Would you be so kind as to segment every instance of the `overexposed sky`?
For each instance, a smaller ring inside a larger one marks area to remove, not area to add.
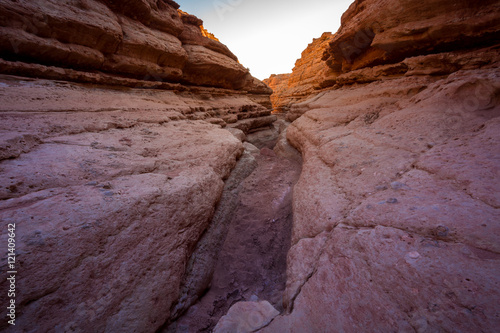
[[[273,74],[290,73],[301,53],[313,39],[320,37],[323,32],[336,32],[340,26],[340,18],[354,0],[218,0],[176,0],[181,9],[202,19],[207,30],[212,33],[236,55],[244,66],[250,68],[252,75],[262,80]]]

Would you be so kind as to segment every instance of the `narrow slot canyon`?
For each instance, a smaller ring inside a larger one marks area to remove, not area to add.
[[[500,321],[500,6],[499,0],[470,1],[434,0],[353,0],[296,2],[151,0],[0,0],[0,248],[0,332],[113,333],[273,333],[498,332]],[[302,52],[288,51],[299,45]]]
[[[273,127],[249,135],[248,140],[256,145],[245,143],[245,152],[233,173],[249,168],[253,171],[236,186],[232,186],[226,190],[237,194],[235,207],[231,214],[222,246],[215,254],[216,260],[213,276],[208,289],[204,291],[199,301],[193,305],[178,319],[159,332],[212,332],[219,320],[235,303],[245,301],[254,302],[267,301],[278,311],[283,311],[282,301],[286,283],[286,269],[287,255],[290,247],[293,218],[292,203],[293,188],[300,175],[302,161],[299,153],[288,146],[290,155],[284,156],[279,149],[271,150],[276,146],[280,129],[285,130],[285,122],[281,120]],[[230,203],[219,202],[219,209]],[[222,194],[223,200],[228,197]]]

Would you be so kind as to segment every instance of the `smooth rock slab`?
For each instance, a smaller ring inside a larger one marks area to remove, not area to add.
[[[222,317],[214,330],[214,333],[242,333],[253,332],[269,324],[279,313],[270,303],[266,301],[260,302],[241,302],[237,303],[231,308],[226,316]]]

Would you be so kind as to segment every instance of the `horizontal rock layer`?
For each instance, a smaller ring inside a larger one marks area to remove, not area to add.
[[[417,3],[409,0],[404,0],[393,3],[381,0],[356,0],[342,17],[342,25],[331,42],[323,58],[332,70],[333,76],[353,70],[385,64],[397,63],[408,57],[482,47],[496,44],[500,35],[500,19],[498,14],[500,7],[498,1],[490,0],[475,2],[466,1],[452,2],[445,0],[430,0]]]
[[[288,112],[291,105],[308,98],[310,94],[315,92],[324,79],[324,77],[330,70],[326,63],[321,59],[326,48],[333,37],[332,33],[326,32],[320,38],[314,39],[302,53],[301,57],[296,62],[291,74],[284,74],[274,75],[263,81],[273,89],[273,93],[271,99],[275,112]]]
[[[0,56],[5,60],[80,70],[97,74],[101,72],[109,74],[148,81],[178,82],[191,85],[199,85],[259,92],[269,94],[269,88],[251,76],[246,68],[242,66],[227,47],[214,38],[201,27],[202,21],[195,17],[177,9],[178,5],[172,1],[130,0],[123,2],[108,0],[73,0],[62,3],[53,0],[33,1],[21,0],[16,2],[2,1],[0,8]],[[61,70],[60,79],[68,79]]]
[[[500,34],[499,5],[497,1],[483,1],[475,3],[464,1],[455,4],[445,0],[432,0],[416,3],[409,1],[400,1],[395,4],[389,1],[375,0],[362,0],[354,2],[343,16],[341,28],[334,34],[326,33],[311,43],[304,52],[289,76],[275,76],[264,81],[275,90],[271,97],[275,110],[287,112],[291,105],[306,100],[311,94],[318,93],[327,88],[359,83],[373,82],[382,76],[387,77],[402,75],[446,75],[461,69],[473,68],[497,58],[498,49],[491,49],[485,57],[475,54],[483,51],[477,51],[497,44]],[[289,120],[295,120],[298,115],[292,115]]]

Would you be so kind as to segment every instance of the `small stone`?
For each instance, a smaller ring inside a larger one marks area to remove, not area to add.
[[[389,198],[386,202],[390,204],[394,204],[398,203],[398,200],[395,198]]]
[[[441,225],[436,228],[436,233],[438,237],[447,237],[449,234],[449,228],[443,225]]]
[[[413,251],[408,254],[409,258],[413,259],[417,259],[421,256],[420,255],[417,251]]]
[[[97,186],[103,189],[111,189],[112,187],[111,183],[109,182],[108,182],[104,184],[99,184],[101,185]]]
[[[220,319],[213,331],[214,333],[237,332],[253,332],[268,325],[279,313],[270,303],[266,301],[260,302],[240,302],[233,305],[229,310],[227,314]]]
[[[376,189],[378,191],[383,191],[388,189],[389,188],[385,185],[379,185],[381,186],[376,186],[375,190]]]
[[[96,181],[91,181],[87,183],[86,186],[94,186],[98,185],[98,182]]]
[[[105,190],[104,195],[109,197],[114,195],[114,192],[110,191],[106,191]]]

